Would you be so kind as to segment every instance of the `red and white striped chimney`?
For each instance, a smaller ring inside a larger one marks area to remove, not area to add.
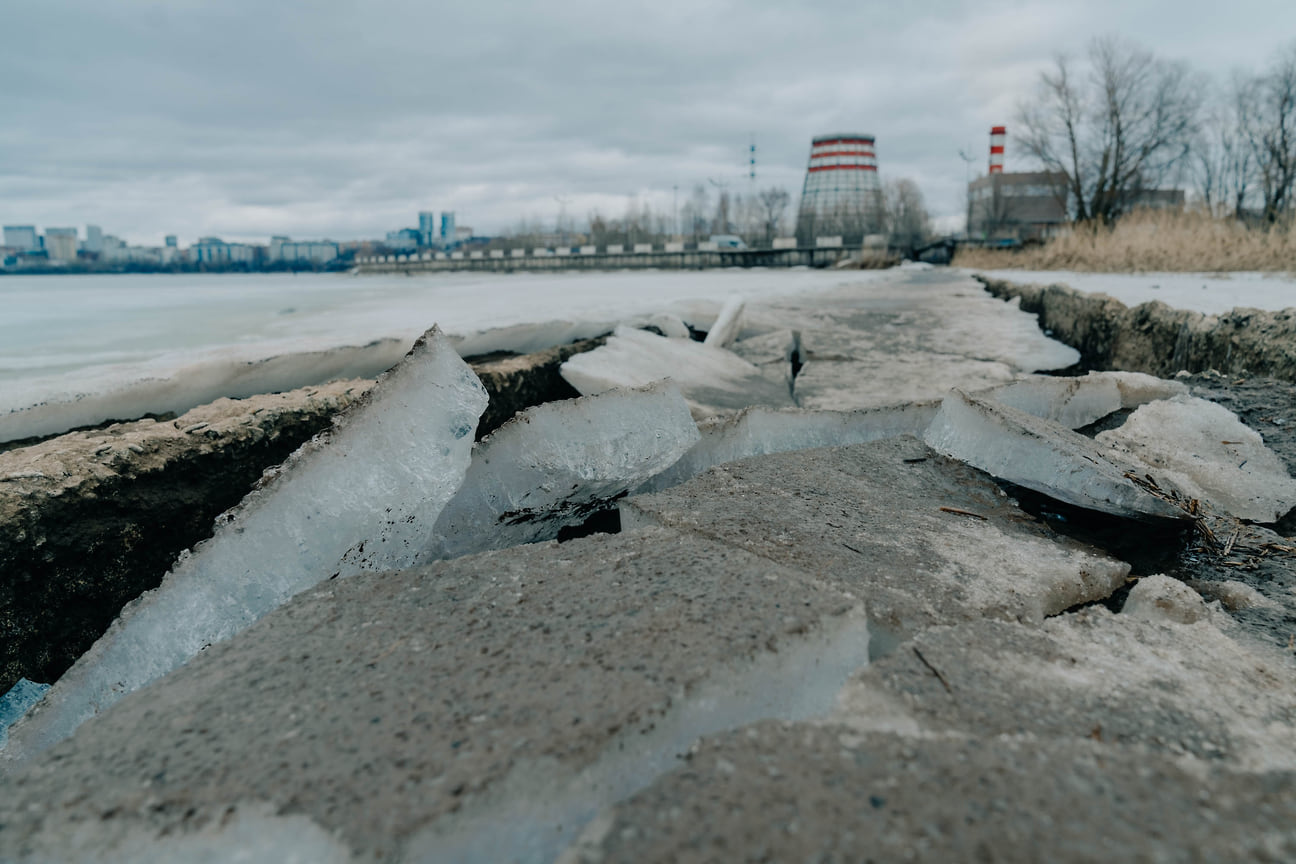
[[[1003,173],[1004,157],[1004,147],[1006,135],[1006,126],[993,126],[990,133],[990,143],[989,174]]]

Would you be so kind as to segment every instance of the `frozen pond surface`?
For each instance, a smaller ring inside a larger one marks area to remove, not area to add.
[[[531,350],[611,330],[617,322],[667,311],[706,329],[731,295],[747,300],[746,322],[758,332],[793,327],[818,334],[808,342],[821,360],[806,380],[820,380],[813,407],[833,407],[825,397],[847,384],[863,391],[848,404],[872,405],[940,395],[940,385],[982,386],[1007,380],[1017,371],[1057,368],[1074,362],[1073,351],[1043,338],[1031,317],[986,295],[965,273],[920,265],[884,271],[738,270],[528,274],[455,274],[361,277],[330,275],[5,277],[0,285],[0,441],[57,433],[78,426],[169,411],[180,412],[223,396],[239,397],[284,390],[342,377],[372,377],[395,363],[418,335],[434,323],[451,335],[512,326],[512,331],[472,339],[460,352],[477,353],[500,349]],[[923,383],[913,394],[897,385],[897,375]],[[894,367],[900,358],[907,362],[903,376]],[[529,327],[551,321],[583,323]]]
[[[1182,273],[1146,273],[1134,274],[1082,273],[1070,271],[986,270],[966,269],[965,274],[978,273],[994,278],[1022,284],[1065,284],[1077,290],[1090,293],[1104,293],[1131,307],[1157,299],[1174,308],[1213,314],[1225,313],[1236,307],[1247,307],[1274,311],[1296,306],[1296,277],[1286,274],[1247,272],[1204,274]]]

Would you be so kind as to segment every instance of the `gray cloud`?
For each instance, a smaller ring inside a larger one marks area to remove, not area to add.
[[[798,192],[810,136],[823,131],[860,130],[876,134],[883,177],[915,177],[937,216],[957,220],[966,170],[958,150],[984,151],[987,126],[1006,121],[1053,53],[1080,53],[1093,35],[1117,31],[1216,75],[1261,61],[1296,30],[1296,7],[1250,0],[1230,4],[1019,2],[897,4],[732,2],[522,3],[313,2],[264,4],[244,0],[60,0],[6,9],[0,80],[8,83],[0,132],[0,220],[43,224],[98,224],[143,243],[167,233],[259,238],[271,233],[342,238],[374,236],[412,222],[418,208],[451,209],[480,230],[497,230],[524,216],[553,219],[562,195],[578,217],[594,207],[619,213],[631,198],[669,206],[671,190],[715,178],[742,185],[749,134],[758,139],[760,184],[778,183]]]

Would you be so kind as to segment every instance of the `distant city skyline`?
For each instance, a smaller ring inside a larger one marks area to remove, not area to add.
[[[1091,37],[1116,32],[1222,81],[1234,67],[1257,68],[1296,35],[1296,3],[935,2],[916,9],[903,4],[635,3],[609,6],[584,2],[444,6],[390,0],[363,5],[322,2],[305,11],[235,0],[159,4],[155,0],[69,1],[56,5],[20,4],[5,12],[6,29],[19,34],[0,56],[7,117],[0,134],[0,223],[59,227],[92,224],[139,244],[163,245],[165,235],[263,241],[273,235],[344,241],[383,237],[393,229],[418,226],[418,211],[452,211],[483,233],[496,234],[522,219],[553,223],[561,210],[578,222],[594,208],[616,218],[632,200],[669,211],[674,196],[713,179],[745,193],[751,137],[757,142],[755,187],[783,186],[797,199],[812,136],[846,129],[875,135],[880,177],[915,179],[940,228],[962,221],[967,170],[958,153],[982,154],[991,125],[1008,124],[1008,170],[1029,167],[1015,147],[1014,110],[1058,51],[1080,56]]]

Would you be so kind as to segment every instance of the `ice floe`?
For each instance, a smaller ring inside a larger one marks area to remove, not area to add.
[[[4,757],[24,760],[72,733],[82,722],[128,694],[181,665],[210,644],[229,638],[298,592],[341,571],[378,570],[408,565],[427,544],[440,510],[458,488],[469,465],[474,429],[488,399],[479,381],[435,327],[367,394],[340,416],[333,430],[303,446],[233,510],[220,517],[215,535],[181,558],[159,587],[129,604],[103,637],[57,682],[40,707],[14,727]]]
[[[789,407],[794,403],[781,376],[766,375],[757,367],[726,350],[690,341],[668,338],[621,325],[602,347],[570,358],[561,367],[562,377],[583,395],[595,395],[617,387],[637,388],[669,377],[679,388],[698,418],[758,404]]]
[[[957,390],[945,398],[924,437],[929,446],[995,476],[1074,505],[1127,517],[1183,519],[1187,515],[1181,507],[1145,491],[1124,475],[1138,465],[1118,466],[1092,440],[1054,423],[998,403],[972,398]]]
[[[741,295],[733,295],[728,298],[711,328],[708,332],[703,344],[720,348],[727,348],[737,339],[743,323],[743,315],[745,303]]]
[[[1134,457],[1152,467],[1159,482],[1163,476],[1187,495],[1209,501],[1217,508],[1240,518],[1262,522],[1275,522],[1296,505],[1296,484],[1277,455],[1267,448],[1259,434],[1242,423],[1231,411],[1213,402],[1189,396],[1177,396],[1171,399],[1151,402],[1137,409],[1121,427],[1100,433],[1096,440]]]
[[[581,523],[594,511],[671,466],[700,439],[686,402],[674,386],[663,382],[642,390],[615,390],[596,396],[549,403],[526,410],[479,443],[460,490],[446,506],[436,524],[431,544],[418,556],[421,562],[555,538],[560,528]]]

